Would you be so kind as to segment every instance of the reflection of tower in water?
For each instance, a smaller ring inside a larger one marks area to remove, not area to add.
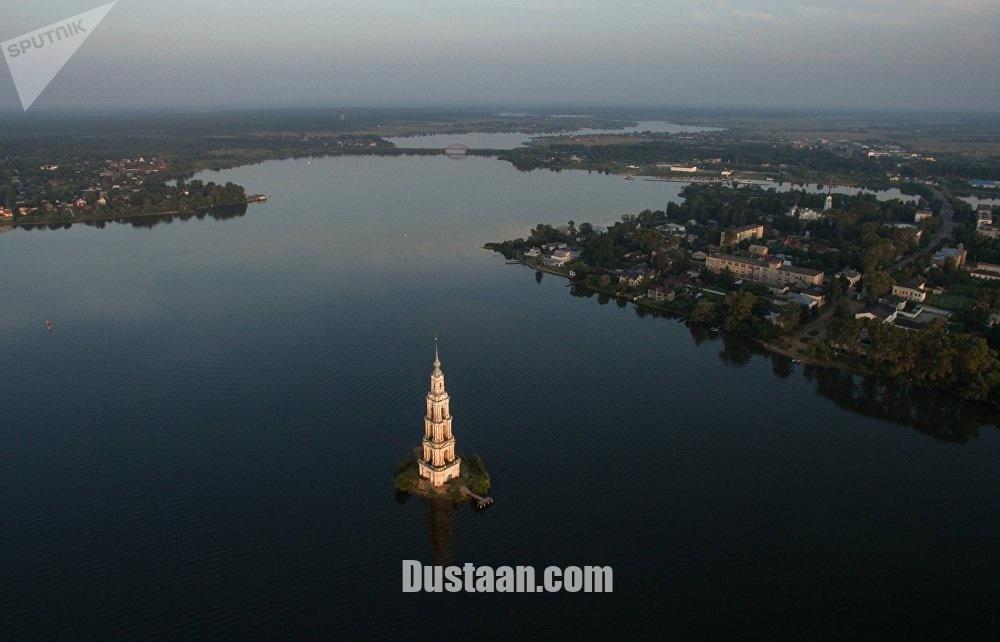
[[[455,508],[450,501],[434,499],[423,499],[426,509],[426,522],[428,537],[431,546],[434,563],[438,565],[452,565],[454,557],[453,547],[454,539]]]

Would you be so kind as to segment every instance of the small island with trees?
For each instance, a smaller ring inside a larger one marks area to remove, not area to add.
[[[458,477],[452,478],[439,487],[435,487],[426,479],[420,477],[418,464],[419,454],[415,452],[411,457],[400,462],[393,478],[393,486],[398,491],[435,499],[445,498],[454,502],[462,502],[476,499],[472,494],[485,498],[491,490],[491,479],[479,454],[462,459],[461,471]],[[472,493],[463,492],[463,487]]]

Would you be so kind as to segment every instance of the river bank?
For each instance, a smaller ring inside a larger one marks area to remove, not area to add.
[[[140,211],[124,213],[117,213],[105,216],[92,214],[72,217],[67,219],[63,215],[42,217],[22,217],[16,221],[10,223],[7,227],[11,228],[32,229],[41,227],[56,226],[60,227],[91,223],[120,222],[136,219],[183,216],[195,216],[213,211],[229,212],[233,215],[242,215],[246,210],[247,206],[253,203],[266,202],[266,198],[262,200],[258,198],[248,197],[245,203],[222,204],[202,207],[184,211],[176,210],[150,212]],[[239,213],[235,211],[242,209]]]
[[[853,376],[873,376],[907,385],[911,384],[922,390],[946,394],[970,403],[981,405],[984,409],[990,407],[990,403],[983,403],[964,397],[954,390],[941,387],[923,385],[907,377],[893,377],[879,372],[861,355],[846,353],[833,349],[814,351],[811,347],[818,342],[822,343],[826,325],[834,311],[831,305],[823,313],[790,333],[780,335],[772,339],[765,339],[736,334],[741,338],[748,339],[766,353],[785,358],[797,363],[840,371]],[[566,278],[573,286],[623,301],[631,302],[639,309],[652,311],[686,321],[691,311],[691,306],[656,302],[642,295],[637,296],[600,288],[571,278],[568,270],[531,262],[524,257],[520,257],[520,264],[538,271]],[[718,293],[704,289],[713,296]],[[816,352],[824,353],[832,356],[824,356]]]

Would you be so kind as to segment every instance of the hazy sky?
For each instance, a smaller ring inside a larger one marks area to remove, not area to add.
[[[34,109],[82,106],[169,104],[220,105],[527,103],[563,102],[636,104],[1000,110],[1000,0],[909,0],[905,1],[813,0],[775,0],[770,2],[637,0],[284,0],[121,0],[39,99]],[[3,0],[0,41],[104,4],[104,0]],[[0,70],[0,109],[20,108],[9,74]]]

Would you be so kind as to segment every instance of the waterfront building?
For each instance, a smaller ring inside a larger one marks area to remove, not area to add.
[[[426,412],[424,420],[424,437],[422,443],[422,454],[418,461],[420,478],[426,479],[435,487],[439,487],[449,480],[458,477],[460,472],[461,460],[455,453],[456,442],[452,430],[452,416],[450,412],[450,398],[445,388],[444,378],[439,357],[437,341],[435,337],[435,355],[430,383],[430,389],[426,397]]]
[[[674,290],[663,285],[656,285],[647,289],[647,298],[648,298],[656,302],[667,302],[672,301],[677,297]]]
[[[646,275],[643,270],[629,269],[622,273],[619,278],[619,284],[627,287],[634,288],[640,286],[646,279]]]
[[[554,267],[562,267],[579,257],[580,253],[577,251],[564,248],[562,249],[558,249],[552,252],[551,256],[543,258],[543,264]]]
[[[833,201],[832,194],[829,192],[825,198],[824,205],[824,212],[829,211],[833,209]]]

